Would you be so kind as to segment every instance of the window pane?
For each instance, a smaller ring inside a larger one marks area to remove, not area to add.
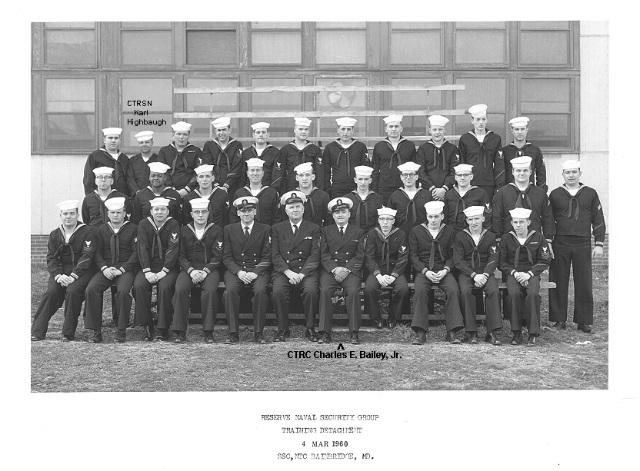
[[[393,30],[402,29],[440,29],[441,25],[439,22],[392,22],[391,25]]]
[[[123,64],[128,65],[168,65],[172,63],[172,35],[170,31],[145,32],[129,31],[122,31],[122,40]]]
[[[154,131],[154,147],[153,151],[157,153],[160,148],[171,143],[171,125],[175,121],[171,113],[154,113],[143,116],[135,115],[131,113],[127,113],[123,115],[123,128],[122,141],[123,149],[128,152],[135,149],[135,153],[139,152],[139,146],[134,134],[143,131]]]
[[[462,30],[456,30],[456,64],[463,64],[492,63],[500,64],[506,62],[506,36],[504,31],[494,31]]]
[[[96,144],[95,117],[95,82],[91,79],[76,80],[68,79],[47,79],[45,89],[45,127],[44,146],[48,149],[73,149],[94,148]]]
[[[349,110],[362,110],[366,109],[367,92],[320,92],[317,96],[318,110],[325,111],[343,111],[345,116],[349,116]],[[345,78],[335,77],[333,78],[320,78],[316,79],[316,85],[323,86],[366,86],[368,83],[366,78]],[[337,125],[334,117],[328,118],[320,118],[321,136],[335,136],[337,139]],[[358,137],[362,137],[366,135],[366,117],[356,117],[357,121],[355,128],[354,136]]]
[[[504,133],[506,118],[506,94],[507,80],[503,78],[480,78],[458,77],[454,82],[465,85],[465,91],[454,91],[455,104],[455,108],[467,110],[471,106],[475,104],[484,103],[488,105],[488,113],[487,117],[488,121],[487,128],[492,131],[501,136],[503,143],[505,142],[505,137]],[[457,135],[472,130],[471,117],[468,113],[462,116],[456,116],[455,123],[455,131]]]
[[[123,29],[139,29],[156,30],[171,29],[171,22],[122,22],[121,25]]]
[[[92,29],[96,26],[94,22],[44,22],[45,28],[75,28],[73,29],[88,28]]]
[[[221,115],[227,111],[238,111],[238,93],[225,93],[223,94],[186,94],[186,112],[208,112],[212,109],[214,112],[219,111]],[[238,86],[238,79],[212,79],[190,78],[187,81],[187,88],[225,88]],[[194,141],[203,142],[209,139],[210,134],[209,131],[211,119],[193,119],[189,121],[193,124],[191,133]],[[235,118],[231,120],[231,128],[235,134],[239,128],[239,124]]]
[[[95,31],[91,30],[79,30],[77,31],[46,31],[45,39],[46,45],[46,63],[49,65],[85,65],[96,66],[96,48]]]
[[[456,22],[456,29],[505,29],[506,27],[505,22]]]
[[[570,136],[570,115],[533,115],[529,114],[530,121],[529,126],[530,130],[527,139],[541,147],[569,148],[571,143]]]
[[[521,29],[543,29],[550,30],[548,29],[564,30],[568,30],[571,24],[567,21],[549,21],[531,22],[527,21],[520,23]]]
[[[301,64],[301,32],[284,33],[280,32],[275,33],[269,32],[262,33],[252,32],[252,64]]]
[[[528,31],[522,31],[520,37],[520,64],[569,64],[569,33],[565,31],[556,32]]]
[[[532,113],[570,113],[571,85],[571,79],[523,79],[521,82],[521,111],[523,114]]]
[[[187,64],[191,65],[214,64],[236,64],[237,60],[236,31],[187,31]]]
[[[316,29],[364,29],[366,26],[366,22],[316,22]]]
[[[95,112],[95,82],[91,79],[80,80],[64,79],[48,79],[46,82],[46,112],[69,113],[91,113]]]
[[[288,29],[301,29],[301,22],[251,22],[251,29]]]
[[[416,32],[393,32],[391,39],[391,64],[441,64],[441,37],[440,30],[432,30],[434,31]]]
[[[273,92],[271,93],[255,93],[251,95],[252,109],[255,111],[296,111],[302,109],[302,93],[293,93]],[[294,122],[293,118],[258,118],[251,119],[251,123],[261,121],[265,121],[270,123],[269,133],[271,137],[285,137],[292,136]],[[272,78],[270,79],[253,79],[251,84],[253,87],[276,86],[302,86],[302,79],[292,79]],[[282,142],[275,143],[278,147],[282,147]]]
[[[442,98],[443,92],[409,91],[403,92],[391,92],[391,98],[390,109],[397,110],[402,109],[433,110],[442,108]],[[407,136],[426,135],[426,115],[424,116],[407,116],[403,118],[403,136]],[[399,78],[394,78],[391,85],[415,85],[434,86],[442,84],[441,79],[437,78],[425,79],[419,79],[413,78],[409,79]],[[448,127],[447,132],[452,133]]]
[[[151,112],[172,112],[172,104],[173,88],[172,79],[146,79],[122,79],[122,108],[124,112],[133,112],[134,108],[138,110],[142,108],[147,109]]]
[[[186,22],[186,29],[194,29],[217,30],[235,30],[238,24],[234,22]]]
[[[316,60],[318,64],[366,64],[366,35],[364,31],[316,31]]]

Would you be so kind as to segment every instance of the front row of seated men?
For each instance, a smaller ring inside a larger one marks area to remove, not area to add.
[[[365,297],[377,327],[383,327],[378,304],[381,288],[392,288],[388,323],[392,326],[401,319],[403,306],[409,294],[406,276],[409,260],[416,274],[412,326],[415,333],[414,344],[425,344],[428,327],[427,294],[434,284],[445,292],[446,341],[460,343],[459,333],[464,329],[471,343],[478,343],[473,288],[483,288],[487,297],[487,342],[500,345],[497,334],[502,325],[494,270],[497,266],[506,278],[513,344],[521,344],[523,317],[529,330],[528,344],[533,346],[540,331],[540,275],[549,265],[551,254],[545,238],[536,231],[529,231],[531,210],[519,207],[510,211],[513,230],[502,237],[498,246],[495,236],[483,227],[485,206],[471,206],[464,209],[468,227],[456,234],[451,225],[443,223],[444,202],[431,200],[424,205],[426,221],[412,228],[409,235],[394,226],[396,210],[385,207],[377,209],[378,225],[367,233],[349,222],[352,199],[342,197],[331,200],[328,207],[336,223],[323,228],[303,218],[306,195],[294,189],[280,198],[289,219],[272,226],[255,222],[258,200],[255,196],[240,196],[233,203],[240,221],[222,228],[208,221],[209,199],[191,199],[191,223],[181,227],[169,214],[170,200],[161,196],[150,200],[150,215],[137,224],[125,220],[125,197],[106,199],[109,222],[96,229],[78,220],[78,201],[71,200],[60,203],[62,225],[50,234],[47,259],[50,280],[32,324],[32,341],[45,340],[49,320],[65,301],[63,340],[73,341],[82,304],[86,300],[85,328],[94,330],[90,342],[102,342],[102,296],[107,287],[116,287],[117,341],[124,343],[130,315],[132,287],[135,300],[134,325],[144,326],[144,340],[167,341],[172,330],[177,343],[185,342],[192,289],[200,287],[205,342],[212,343],[218,303],[217,291],[223,266],[225,287],[223,299],[229,330],[225,343],[238,343],[240,296],[251,288],[255,343],[267,343],[263,335],[270,281],[273,287],[271,294],[279,325],[273,341],[282,342],[289,336],[288,300],[291,289],[301,293],[306,320],[305,336],[312,342],[331,343],[334,291],[344,288],[351,343],[358,344],[361,319],[360,294],[363,266],[367,271]],[[155,324],[151,309],[151,286],[157,285],[157,319]],[[314,329],[316,312],[319,316],[318,332]]]

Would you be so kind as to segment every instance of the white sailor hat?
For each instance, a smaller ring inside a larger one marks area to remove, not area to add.
[[[195,168],[194,170],[197,175],[199,175],[203,173],[210,172],[213,174],[213,170],[214,166],[209,164],[204,164]]]
[[[94,169],[93,170],[93,174],[94,172],[95,176],[102,175],[111,175],[113,174],[114,168],[108,167],[98,167]]]
[[[416,172],[420,169],[421,165],[414,162],[406,162],[406,163],[400,165],[396,168],[402,173],[403,172]]]
[[[114,197],[106,200],[105,200],[104,204],[107,208],[109,210],[117,210],[123,208],[125,205],[125,197]]]
[[[294,120],[295,126],[302,126],[309,127],[311,123],[311,120],[307,118],[303,117],[295,117]]]
[[[427,214],[440,214],[443,212],[444,206],[444,202],[440,201],[430,201],[424,204],[424,206]]]
[[[148,140],[153,139],[154,132],[152,131],[142,131],[138,133],[134,135],[134,136],[138,142],[140,142]]]
[[[530,168],[532,158],[528,156],[520,156],[522,157],[518,157],[511,159],[510,163],[513,169],[520,168]]]
[[[485,210],[484,206],[470,206],[466,208],[463,211],[466,217],[471,217],[476,216],[483,215]]]
[[[222,128],[230,126],[231,119],[228,117],[219,117],[211,122],[211,125],[215,128]]]
[[[568,160],[563,162],[562,163],[562,170],[576,169],[580,169],[581,165],[579,160]]]
[[[113,127],[110,127],[102,129],[102,132],[105,137],[111,135],[116,135],[120,136],[122,132],[122,128]]]
[[[487,106],[486,104],[478,104],[471,106],[468,110],[471,115],[475,118],[486,116]]]
[[[281,205],[291,204],[296,203],[305,203],[307,199],[306,195],[300,191],[294,191],[290,191],[282,195],[280,201]]]
[[[516,208],[512,210],[509,211],[510,214],[512,218],[528,219],[530,217],[531,211],[532,210],[524,208],[520,207],[522,208]]]
[[[401,115],[390,115],[386,117],[382,120],[386,123],[384,124],[389,124],[395,122],[401,123],[403,116]]]
[[[263,168],[265,161],[261,159],[257,158],[251,158],[246,161],[247,168]]]
[[[329,202],[328,207],[328,211],[333,212],[346,208],[347,209],[351,209],[354,203],[348,198],[344,197],[340,197],[334,199]]]
[[[161,206],[168,207],[170,202],[170,200],[166,198],[161,197],[157,197],[149,201],[150,204],[152,208],[154,207]]]
[[[73,209],[78,209],[80,204],[80,200],[66,200],[57,204],[56,206],[62,211]]]
[[[309,172],[313,172],[313,166],[311,162],[306,162],[295,166],[294,171],[298,174]]]
[[[238,209],[242,209],[248,207],[257,207],[258,203],[258,198],[251,196],[243,196],[234,200],[233,205]]]
[[[353,118],[347,117],[341,117],[343,118],[338,118],[337,117],[336,122],[339,126],[343,126],[352,127],[356,125],[357,120]]]
[[[443,116],[439,115],[433,115],[428,117],[429,122],[431,126],[440,126],[444,127],[449,121],[449,119]]]
[[[270,123],[264,122],[259,122],[251,125],[251,126],[254,131],[258,129],[266,129],[268,130],[270,126]]]
[[[373,173],[373,168],[369,166],[355,166],[354,169],[356,176],[360,176],[371,177],[372,171]]]
[[[455,174],[468,173],[472,173],[473,171],[473,165],[467,164],[460,164],[454,167],[453,166]]]
[[[199,209],[199,210],[208,209],[208,208],[210,201],[208,198],[194,198],[189,201],[190,205],[191,205],[192,211]]]
[[[529,122],[529,118],[527,117],[515,117],[517,118],[512,118],[509,122],[509,123],[512,127],[516,127],[527,126]]]
[[[170,166],[165,164],[161,162],[152,162],[148,164],[148,165],[150,169],[150,172],[156,173],[160,173],[164,174],[167,170],[171,168]]]
[[[377,209],[378,217],[385,216],[395,217],[397,212],[398,211],[391,208],[382,206],[381,208]]]
[[[172,128],[174,132],[189,132],[191,129],[191,124],[186,122],[180,121],[179,122],[172,124],[171,127]]]

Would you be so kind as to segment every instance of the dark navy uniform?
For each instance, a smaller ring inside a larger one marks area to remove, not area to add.
[[[458,148],[450,142],[445,140],[440,147],[436,146],[433,142],[429,141],[419,147],[417,151],[415,162],[421,165],[418,173],[420,185],[431,192],[437,188],[444,188],[448,190],[452,189],[455,184],[455,174],[454,167],[460,163]]]
[[[205,142],[202,151],[202,163],[213,165],[213,173],[215,180],[220,186],[224,186],[230,194],[234,194],[238,187],[239,178],[243,169],[243,160],[242,155],[243,147],[241,143],[230,136],[227,145],[223,148],[220,142],[216,139]]]
[[[403,230],[393,227],[389,234],[385,237],[380,227],[375,227],[369,231],[366,242],[365,257],[365,265],[369,273],[364,290],[364,295],[368,308],[370,318],[375,321],[381,320],[379,303],[381,286],[376,277],[378,275],[390,275],[396,278],[392,285],[393,289],[390,306],[389,315],[390,323],[398,322],[402,316],[402,308],[409,295],[409,287],[404,273],[408,264],[409,256],[408,243],[406,235]]]
[[[145,163],[141,153],[138,153],[129,159],[129,165],[127,173],[127,185],[129,189],[129,194],[133,197],[136,193],[149,185],[149,181],[150,169],[148,165],[149,163],[158,162],[158,155],[154,152]]]
[[[528,155],[532,159],[531,163],[532,171],[530,177],[530,182],[535,185],[542,188],[546,193],[548,189],[546,182],[546,168],[544,159],[540,148],[526,141],[522,148],[518,148],[513,142],[502,148],[505,165],[506,184],[514,182],[514,176],[512,172],[511,159]]]
[[[254,221],[248,240],[245,236],[244,227],[240,222],[228,225],[224,229],[223,262],[227,269],[224,275],[225,289],[223,297],[230,334],[238,334],[239,328],[239,315],[240,293],[243,288],[252,287],[254,295],[252,299],[252,310],[254,326],[254,335],[262,334],[265,324],[268,299],[267,289],[269,281],[271,258],[270,226]],[[255,273],[259,276],[248,286],[236,276],[240,270]]]
[[[282,214],[279,210],[279,197],[277,192],[273,187],[267,186],[263,186],[257,195],[253,195],[249,187],[248,186],[238,189],[233,198],[234,202],[238,198],[246,196],[254,196],[258,199],[258,203],[255,217],[255,221],[270,226],[281,221]],[[229,214],[229,223],[238,223],[240,219],[235,208],[231,208]]]
[[[97,190],[85,196],[82,205],[81,214],[82,220],[91,226],[100,226],[108,222],[108,210],[104,203],[107,200],[116,197],[125,197],[125,212],[131,215],[132,207],[130,198],[126,195],[114,189],[111,192],[104,200],[98,195]]]
[[[373,172],[371,189],[382,197],[383,204],[386,205],[390,196],[395,190],[403,185],[397,167],[402,164],[415,161],[416,155],[416,148],[414,143],[401,136],[395,150],[388,138],[375,144],[373,151],[372,162]]]
[[[31,335],[41,340],[45,338],[49,321],[60,307],[65,304],[62,334],[67,337],[74,337],[84,298],[85,290],[95,271],[92,262],[95,249],[95,229],[79,221],[76,228],[66,243],[62,225],[51,232],[48,240],[47,267],[50,275],[47,290],[43,295],[34,318],[31,330]],[[65,288],[57,282],[56,278],[62,274],[69,275],[76,279],[72,284]]]
[[[320,253],[322,267],[319,274],[320,292],[319,309],[320,313],[319,332],[331,335],[333,311],[332,297],[339,286],[343,287],[346,293],[346,306],[349,319],[349,332],[358,332],[361,322],[361,307],[360,302],[361,272],[364,261],[366,233],[352,224],[347,224],[342,237],[338,225],[334,224],[322,228],[321,249]],[[340,283],[336,280],[331,271],[338,267],[346,267],[351,273]]]
[[[485,190],[490,198],[493,198],[495,191],[505,185],[505,169],[500,136],[489,130],[487,130],[482,143],[478,140],[476,134],[472,131],[467,132],[460,137],[458,148],[459,148],[460,163],[473,165],[473,176],[472,184]]]
[[[267,145],[259,156],[254,144],[242,151],[242,167],[238,184],[239,189],[249,184],[247,173],[248,168],[246,162],[252,158],[257,158],[265,162],[263,166],[264,174],[262,180],[262,185],[274,188],[276,192],[281,191],[282,181],[282,164],[278,159],[279,153],[279,149],[267,142]]]
[[[203,196],[197,188],[182,199],[182,224],[185,226],[193,221],[191,214],[192,210],[190,200],[197,198],[209,198],[209,203],[208,208],[209,212],[207,224],[213,223],[217,226],[223,227],[228,223],[229,207],[229,202],[228,193],[223,189],[219,187],[214,187],[212,193],[207,196]]]
[[[511,216],[509,211],[515,208],[523,208],[531,210],[529,231],[534,231],[543,232],[546,239],[551,240],[555,234],[556,230],[551,207],[546,192],[541,188],[530,183],[525,191],[520,191],[517,187],[515,183],[511,183],[499,189],[493,200],[492,217],[492,230],[496,235],[498,239],[504,234],[508,232],[512,229],[511,222]]]
[[[343,147],[339,140],[332,141],[325,147],[323,152],[324,168],[324,187],[330,195],[331,199],[342,196],[355,189],[356,189],[355,176],[355,167],[363,165],[371,166],[367,148],[365,144],[352,138],[352,140],[348,147]],[[318,175],[319,180],[323,175]]]
[[[189,192],[198,187],[195,168],[201,165],[202,159],[202,153],[200,149],[193,144],[187,143],[186,147],[180,152],[176,148],[174,143],[161,148],[158,154],[158,161],[171,167],[167,172],[167,178],[166,185],[174,187],[178,191],[183,189]]]
[[[289,293],[292,288],[300,291],[304,310],[307,328],[313,328],[318,310],[318,269],[320,262],[320,227],[313,223],[302,219],[298,226],[296,234],[294,236],[292,225],[289,220],[278,223],[272,227],[272,259],[274,270],[272,276],[272,302],[278,318],[278,330],[283,331],[289,328]],[[305,275],[301,283],[293,286],[285,274],[286,270]]]
[[[201,270],[207,273],[206,278],[197,285],[201,288],[200,296],[203,331],[213,333],[218,307],[218,287],[220,280],[219,269],[222,263],[223,241],[222,227],[208,223],[201,237],[197,236],[194,224],[190,223],[181,228],[179,257],[178,262],[181,270],[177,277],[174,295],[172,301],[174,314],[171,330],[187,332],[192,290],[196,287],[190,274],[194,270]]]
[[[487,229],[491,228],[492,220],[492,212],[491,201],[485,191],[475,186],[471,186],[461,197],[457,186],[445,192],[444,203],[445,203],[444,214],[444,222],[453,227],[456,233],[463,230],[467,227],[464,209],[471,206],[483,206],[485,209],[484,214],[485,220],[482,228]]]
[[[428,202],[432,200],[431,192],[423,188],[418,188],[418,190],[411,199],[404,189],[400,188],[393,193],[389,199],[388,206],[397,211],[396,216],[396,226],[401,229],[407,234],[410,234],[412,228],[418,225],[426,220],[426,211],[424,205]]]
[[[131,218],[132,222],[139,225],[140,222],[151,215],[151,208],[150,201],[155,198],[160,197],[169,199],[169,215],[179,223],[182,221],[182,198],[176,190],[170,187],[165,187],[163,191],[157,196],[150,186],[138,192],[133,199]]]
[[[175,285],[179,270],[177,262],[179,253],[180,225],[175,219],[169,217],[159,229],[150,216],[141,221],[138,227],[138,248],[139,262],[142,269],[137,274],[134,281],[135,311],[135,325],[152,326],[153,322],[151,310],[151,298],[152,284],[144,277],[147,272],[157,273],[162,271],[167,275],[157,283],[158,288],[157,297],[158,314],[157,327],[161,329],[168,329],[171,324],[173,314],[172,299]]]
[[[127,178],[129,158],[126,154],[119,152],[117,159],[113,158],[103,146],[89,155],[85,164],[83,182],[85,195],[88,195],[96,189],[94,169],[101,167],[107,167],[114,168],[113,177],[113,183],[112,187],[128,196],[130,195],[129,189],[127,183]]]
[[[281,163],[282,173],[282,186],[279,192],[281,194],[296,189],[298,185],[294,169],[299,165],[306,162],[311,162],[313,166],[314,175],[324,175],[323,164],[323,157],[321,149],[316,145],[308,141],[301,150],[296,145],[294,140],[281,148],[278,159]],[[315,181],[319,188],[323,190],[324,180],[321,178]]]
[[[376,226],[378,217],[377,210],[383,206],[382,196],[372,191],[368,194],[364,201],[356,190],[343,195],[354,203],[350,211],[349,224],[352,224],[359,228],[363,229],[366,233],[374,227]]]
[[[307,220],[321,227],[333,223],[333,220],[328,210],[328,205],[330,201],[329,195],[325,192],[314,187],[310,193],[306,197],[307,199],[304,204],[304,210],[303,219]],[[281,209],[281,216],[283,221],[288,219],[283,206]],[[296,190],[302,191],[297,188]]]
[[[96,330],[100,331],[102,323],[102,301],[104,291],[110,287],[115,286],[117,290],[114,299],[115,308],[118,313],[117,320],[117,329],[126,329],[129,324],[132,301],[130,292],[133,285],[135,276],[139,268],[137,246],[137,226],[132,223],[125,221],[116,233],[110,222],[103,225],[97,230],[96,250],[94,256],[95,264],[99,272],[95,274],[87,286],[85,295],[86,303],[86,309],[85,328]],[[118,268],[122,273],[113,279],[109,279],[101,272],[108,267]]]

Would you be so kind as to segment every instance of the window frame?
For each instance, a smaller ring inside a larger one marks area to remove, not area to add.
[[[184,58],[186,51],[184,55],[177,53],[177,44],[180,42],[177,40],[176,29],[177,23],[171,23],[170,27],[166,28],[144,28],[139,26],[127,28],[123,28],[123,24],[128,22],[119,22],[118,27],[117,44],[118,66],[124,71],[143,71],[151,69],[158,70],[172,70],[179,66],[184,66]],[[160,31],[169,31],[171,35],[171,61],[167,64],[124,64],[124,49],[123,32],[158,32]],[[184,45],[186,46],[186,40],[183,40]],[[155,24],[151,21],[150,25]]]
[[[48,70],[63,70],[72,68],[76,69],[96,70],[100,64],[100,52],[101,48],[100,41],[100,23],[93,22],[93,28],[83,27],[57,27],[47,26],[47,22],[43,22],[41,25],[42,43],[42,55],[43,69]],[[94,31],[95,48],[94,52],[95,56],[94,65],[80,64],[47,64],[47,33],[50,31]]]
[[[176,33],[176,37],[184,37],[184,67],[189,70],[205,70],[209,71],[214,67],[217,69],[237,69],[241,64],[241,39],[242,35],[241,27],[242,23],[234,22],[183,22],[177,24]],[[205,64],[188,64],[188,34],[192,31],[229,31],[233,29],[235,32],[235,63]],[[205,27],[205,25],[197,26],[189,26],[189,23],[208,23],[212,25],[220,25],[220,28]]]

